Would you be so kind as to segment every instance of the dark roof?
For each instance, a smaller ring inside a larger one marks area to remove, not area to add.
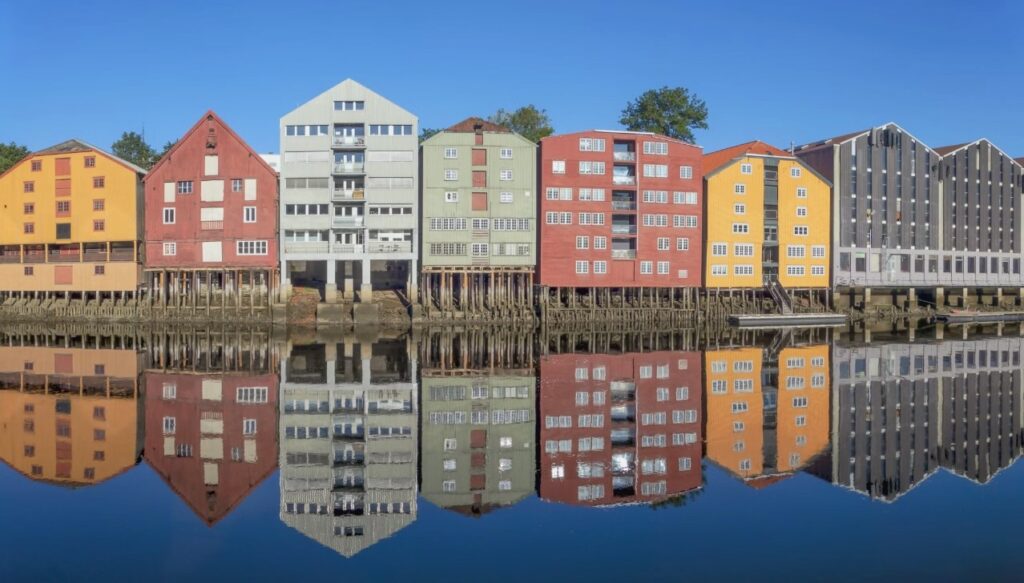
[[[1013,160],[1022,165],[1024,165],[1024,157],[1018,157]]]
[[[798,146],[794,149],[800,151],[810,151],[835,144],[841,143],[849,139],[871,131],[872,127],[859,131],[848,133]]]
[[[123,159],[102,149],[80,140],[76,139],[71,139],[55,145],[32,153],[31,156],[44,155],[64,154],[93,151],[103,155],[133,170],[138,173],[145,174],[147,171],[131,162]]]
[[[938,155],[944,156],[949,153],[960,149],[965,146],[974,142],[968,142],[964,143],[933,148]]]
[[[704,173],[708,174],[737,158],[752,154],[793,158],[791,153],[761,141],[755,140],[716,151],[704,155],[703,160]]]
[[[478,117],[470,117],[451,126],[443,131],[457,133],[473,133],[477,131],[504,133],[513,133],[509,129],[505,127]]]

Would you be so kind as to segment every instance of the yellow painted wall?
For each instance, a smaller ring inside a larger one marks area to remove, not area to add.
[[[0,244],[23,244],[128,241],[140,240],[142,231],[140,208],[141,179],[135,171],[101,153],[92,151],[62,154],[33,155],[19,163],[0,178]],[[59,199],[72,201],[70,218],[56,218],[55,180],[60,177],[55,175],[56,158],[70,158],[71,195]],[[55,225],[59,222],[72,222],[71,239],[57,241]],[[105,219],[105,232],[93,232],[93,219]],[[105,211],[93,211],[93,201],[96,197],[105,199]],[[35,234],[24,235],[23,225],[27,221],[35,224]],[[35,212],[31,216],[24,213],[25,202],[35,202]],[[102,176],[105,180],[104,188],[93,188],[93,178]],[[23,183],[33,181],[36,190],[32,193],[24,193]],[[42,160],[41,171],[31,171],[31,160]],[[84,160],[88,156],[95,157],[95,167],[86,169]]]
[[[708,288],[759,288],[763,286],[762,267],[762,246],[764,238],[764,157],[748,156],[734,161],[709,177],[706,183],[707,222],[707,247],[705,251],[705,281]],[[778,167],[779,259],[780,282],[787,288],[822,288],[830,286],[830,185],[797,160],[781,158]],[[754,245],[754,257],[736,257],[735,243],[746,243]],[[805,257],[801,259],[787,257],[787,245],[805,245]],[[727,243],[727,256],[713,256],[713,243]],[[753,265],[753,275],[737,276],[735,265]],[[737,221],[749,224],[749,233],[734,234],[732,228]],[[788,276],[788,265],[803,265],[804,276]],[[824,245],[825,257],[812,258],[813,245]],[[809,236],[795,236],[795,226],[809,226]],[[713,275],[713,265],[726,265],[727,275]],[[824,275],[812,276],[813,265],[824,266]],[[735,194],[735,184],[745,184],[747,194]],[[747,207],[744,215],[735,214],[735,204],[743,204]],[[797,198],[797,190],[800,186],[807,189],[807,198]],[[751,164],[752,174],[742,174],[742,164]],[[797,216],[797,207],[807,207],[807,217]],[[791,172],[794,167],[800,167],[800,176],[794,177]]]
[[[706,453],[709,459],[733,474],[746,478],[757,476],[763,471],[763,401],[761,379],[763,353],[761,347],[723,350],[709,350],[705,352],[706,397],[707,411],[706,438],[707,442]],[[753,380],[751,392],[736,392],[734,382],[739,379]],[[738,372],[736,368],[737,363],[753,363],[750,372]],[[748,409],[744,412],[733,413],[733,403],[744,402]],[[715,381],[725,381],[725,391],[721,392],[715,388]],[[743,429],[738,431],[734,428],[734,422],[743,422]],[[743,470],[743,460],[750,460],[749,468]],[[724,371],[718,372],[716,367],[724,367]]]
[[[6,386],[23,383],[26,376],[38,383],[48,375],[54,375],[58,366],[64,371],[59,377],[62,382],[79,382],[82,376],[92,377],[92,382],[108,379],[132,390],[129,396],[108,397],[104,395],[28,393],[12,387],[0,391],[0,458],[18,471],[33,479],[77,485],[101,482],[133,466],[140,452],[138,386],[141,359],[137,352],[126,350],[93,350],[26,347],[22,348],[0,348],[0,373]],[[57,413],[58,400],[70,404],[70,413]],[[103,365],[103,375],[97,377],[97,365]],[[66,427],[66,435],[59,435],[58,426]]]
[[[781,159],[779,163],[779,207],[780,281],[785,288],[824,288],[830,286],[831,244],[830,212],[831,189],[827,182],[812,172],[799,160]],[[787,245],[805,245],[805,257],[801,259],[788,258]],[[803,265],[805,276],[790,276],[787,268],[791,265]],[[809,227],[809,236],[794,236],[794,226],[805,225]],[[824,246],[825,257],[812,258],[812,249],[814,245]],[[797,198],[797,190],[800,186],[807,189],[807,198]],[[797,207],[807,207],[807,217],[797,217]],[[823,275],[812,275],[812,266],[824,267]],[[790,172],[795,166],[801,169],[799,177],[793,177]]]
[[[0,290],[17,292],[24,291],[84,291],[89,292],[134,291],[142,280],[142,265],[135,262],[116,262],[104,263],[104,275],[96,275],[94,267],[96,263],[81,263],[37,264],[0,264]],[[72,266],[72,285],[55,284],[54,270],[58,266]],[[29,276],[25,275],[24,267],[29,265],[33,266],[33,275]]]
[[[783,349],[779,357],[779,385],[777,405],[777,467],[780,472],[796,471],[807,465],[811,460],[826,449],[829,443],[830,397],[830,352],[828,344],[808,347],[794,347]],[[793,400],[798,397],[807,397],[807,407],[796,407]],[[798,387],[791,379],[802,379],[802,388]],[[803,425],[798,425],[799,417],[803,418]],[[820,359],[820,365],[813,360]]]
[[[764,233],[764,218],[763,213],[764,197],[763,158],[747,157],[733,162],[709,177],[706,182],[706,203],[707,207],[705,265],[705,285],[709,288],[759,288],[763,286],[761,262]],[[735,243],[748,243],[753,245],[753,257],[735,257]],[[735,275],[735,265],[753,265],[752,275],[740,276]],[[727,243],[727,256],[713,256],[713,243]],[[733,234],[733,224],[738,222],[746,223],[750,226],[747,234]],[[727,265],[727,275],[713,275],[713,265]],[[745,162],[752,165],[752,174],[742,174],[741,167]],[[735,184],[745,184],[745,194],[734,194]],[[735,213],[735,204],[745,204],[745,214],[739,215]]]

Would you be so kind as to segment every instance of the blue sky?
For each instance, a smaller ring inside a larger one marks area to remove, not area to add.
[[[696,133],[706,152],[755,138],[786,147],[895,120],[932,147],[987,137],[1014,156],[1024,156],[1024,81],[1020,73],[1024,44],[1016,30],[1024,18],[1024,2],[928,0],[834,2],[827,0],[694,2],[675,0],[489,2],[485,1],[311,0],[228,2],[197,0],[162,2],[97,0],[93,2],[0,0],[0,141],[16,141],[36,150],[74,136],[105,148],[125,130],[144,131],[155,147],[184,133],[208,107],[218,111],[257,151],[277,151],[277,123],[282,114],[350,76],[418,115],[424,127],[443,127],[467,117],[532,103],[548,110],[558,132],[615,127],[623,104],[647,89],[664,85],[686,86],[708,102],[710,129]]]

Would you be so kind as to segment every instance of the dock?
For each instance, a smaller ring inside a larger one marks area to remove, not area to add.
[[[1000,311],[998,312],[959,312],[941,313],[936,315],[937,320],[947,323],[987,323],[1010,322],[1017,322],[1024,321],[1024,311]]]
[[[845,325],[848,317],[844,314],[830,313],[793,313],[791,314],[734,314],[729,316],[728,320],[730,324],[738,327],[749,328],[812,327],[832,327]]]

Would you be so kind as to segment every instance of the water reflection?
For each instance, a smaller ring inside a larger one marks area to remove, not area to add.
[[[104,482],[143,460],[207,527],[238,509],[277,470],[279,522],[348,558],[399,533],[417,520],[420,501],[476,519],[535,496],[545,503],[595,507],[696,504],[712,464],[753,488],[774,487],[801,472],[880,501],[893,502],[942,469],[983,485],[1019,458],[1024,437],[1020,337],[966,333],[956,340],[941,340],[942,333],[876,337],[870,342],[816,332],[733,332],[710,337],[696,333],[579,332],[535,335],[527,331],[442,329],[388,337],[289,337],[251,331],[132,332],[120,330],[0,332],[0,459],[31,480],[75,487]]]

